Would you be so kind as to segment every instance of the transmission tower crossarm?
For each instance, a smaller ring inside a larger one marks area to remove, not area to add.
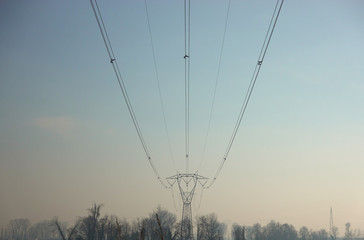
[[[193,239],[192,228],[192,210],[191,206],[196,188],[199,183],[203,187],[209,179],[196,173],[177,173],[177,174],[170,177],[166,178],[167,181],[170,185],[170,187],[177,183],[179,188],[180,194],[183,204],[182,221],[182,225],[188,229],[183,233],[187,235],[182,238],[184,239],[189,239],[189,240]]]

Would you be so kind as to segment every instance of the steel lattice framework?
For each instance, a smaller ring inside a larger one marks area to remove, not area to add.
[[[333,218],[332,207],[330,207],[330,230],[329,234],[331,239],[334,240],[336,239],[336,236],[334,236],[334,232],[333,228],[334,228]]]
[[[181,235],[182,239],[186,239],[188,240],[193,239],[192,210],[191,205],[197,184],[200,184],[203,188],[206,184],[209,179],[196,173],[192,174],[184,173],[186,174],[177,173],[177,174],[167,178],[166,179],[171,188],[177,183],[183,203],[183,207],[181,227]]]
[[[191,54],[190,50],[191,34],[190,28],[191,24],[190,3],[191,0],[184,0],[184,42],[185,52],[184,56],[185,74],[185,151],[186,173],[182,174],[178,172],[176,175],[166,178],[167,185],[163,180],[157,171],[136,117],[114,53],[97,1],[98,0],[90,0],[91,5],[112,66],[131,118],[144,151],[151,167],[161,184],[166,188],[172,188],[177,182],[183,203],[182,221],[181,228],[181,239],[185,240],[189,240],[193,239],[192,215],[192,210],[191,206],[197,184],[201,185],[204,188],[210,188],[218,177],[223,166],[228,156],[236,136],[247,106],[258,76],[281,10],[284,0],[277,0],[275,8],[257,61],[255,67],[241,110],[225,153],[215,175],[207,185],[209,179],[195,173],[189,173],[190,148],[190,116],[190,58]],[[147,4],[145,0],[145,7],[148,23],[149,34],[152,47],[155,68],[163,114],[164,122],[168,138],[168,142],[170,142],[164,112],[162,97],[159,84],[157,66],[152,37]],[[223,39],[219,61],[219,67],[215,84],[215,93],[218,80],[222,53],[224,44]],[[229,3],[225,22],[224,39],[227,25],[230,6],[230,0]],[[333,224],[332,219],[332,213],[331,211],[330,233],[332,233]],[[211,122],[212,110],[214,104],[213,100],[210,117]]]

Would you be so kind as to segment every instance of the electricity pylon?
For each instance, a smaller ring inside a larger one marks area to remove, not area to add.
[[[192,240],[193,238],[192,212],[191,204],[193,199],[194,193],[198,182],[203,188],[207,182],[208,178],[202,176],[197,174],[198,173],[192,174],[185,173],[185,174],[178,173],[170,177],[166,178],[167,181],[172,188],[175,183],[179,184],[178,185],[183,204],[182,218],[181,225],[181,238],[184,240]]]
[[[330,237],[331,239],[334,240],[336,239],[336,235],[335,237],[334,234],[333,227],[334,229],[333,220],[332,207],[330,207],[330,233],[329,231]]]

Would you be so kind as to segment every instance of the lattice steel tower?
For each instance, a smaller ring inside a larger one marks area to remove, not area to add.
[[[208,178],[202,176],[197,174],[198,173],[192,174],[183,174],[177,173],[176,175],[166,178],[171,188],[177,182],[183,204],[182,218],[181,225],[181,239],[188,240],[193,239],[193,233],[192,214],[192,210],[191,206],[194,194],[197,184],[200,184],[203,188],[207,182]]]
[[[331,239],[334,240],[336,239],[336,235],[335,237],[336,234],[334,234],[334,229],[333,231],[334,227],[333,218],[332,207],[330,207],[330,233],[329,231],[330,237]]]

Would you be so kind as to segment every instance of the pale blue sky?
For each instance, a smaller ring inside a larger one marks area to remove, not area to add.
[[[6,1],[0,3],[0,190],[1,197],[0,226],[17,217],[27,217],[33,222],[58,216],[63,220],[72,221],[94,202],[105,204],[105,212],[132,219],[144,216],[159,204],[174,212],[171,192],[162,188],[152,172],[138,139],[107,56],[89,1]],[[334,210],[334,220],[343,234],[345,222],[351,222],[354,228],[364,228],[364,149],[364,45],[364,1],[308,1],[286,0],[247,111],[228,159],[215,185],[204,193],[199,211],[194,207],[194,213],[217,213],[221,220],[231,223],[235,222],[246,225],[258,222],[265,224],[271,219],[314,228],[328,228],[330,205]],[[162,177],[167,177],[184,170],[184,69],[183,1],[148,1],[149,12],[161,88],[172,147],[171,155],[164,129],[145,11],[144,0],[131,1],[100,1],[99,3],[110,38],[137,117],[150,152]],[[226,149],[276,1],[244,1],[232,0],[218,87],[205,159],[198,173],[212,178]],[[228,1],[191,1],[191,170],[196,170],[201,160],[221,45],[226,11]],[[181,208],[177,200],[178,217]]]

